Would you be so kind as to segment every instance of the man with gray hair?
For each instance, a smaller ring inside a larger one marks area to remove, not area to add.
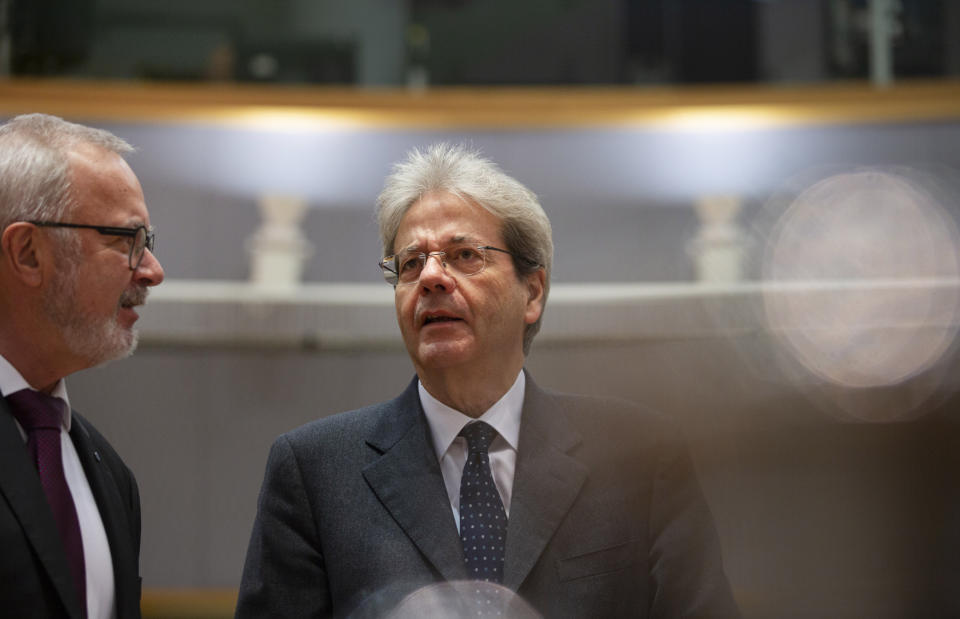
[[[99,619],[140,617],[140,501],[134,476],[95,427],[70,407],[64,378],[74,372],[131,354],[136,344],[136,307],[145,303],[148,288],[163,281],[164,271],[152,252],[154,238],[140,183],[122,157],[133,148],[112,134],[41,114],[18,116],[0,127],[0,498],[0,609],[8,617]]]
[[[733,617],[738,615],[722,568],[719,546],[708,509],[677,431],[663,417],[621,401],[560,394],[539,388],[522,367],[542,317],[549,288],[552,259],[551,225],[533,193],[476,153],[459,146],[439,145],[413,153],[395,168],[377,202],[384,256],[379,265],[395,292],[396,319],[417,375],[402,395],[391,401],[316,421],[280,437],[271,450],[241,585],[237,617],[380,616],[399,602],[404,616],[429,615],[418,600],[435,599],[435,582],[456,581],[453,605],[440,608],[447,614],[515,614],[523,607],[547,617]]]

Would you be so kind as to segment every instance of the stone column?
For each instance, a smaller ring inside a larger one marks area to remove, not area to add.
[[[739,196],[704,196],[696,202],[695,207],[701,223],[699,232],[689,245],[689,252],[695,261],[698,281],[713,283],[739,281],[743,279],[743,262],[745,255],[745,236],[736,220],[742,206]]]
[[[299,197],[284,195],[264,195],[257,201],[262,218],[262,225],[248,241],[248,249],[251,255],[251,283],[262,289],[276,291],[286,291],[294,289],[300,284],[305,259],[312,253],[312,246],[306,239],[300,227],[307,208],[306,201]]]

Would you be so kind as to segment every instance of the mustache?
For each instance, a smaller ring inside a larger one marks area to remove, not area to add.
[[[125,291],[120,298],[120,304],[126,306],[141,305],[145,304],[150,290],[145,286],[135,286]]]

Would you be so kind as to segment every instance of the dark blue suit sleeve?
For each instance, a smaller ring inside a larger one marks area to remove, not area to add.
[[[316,525],[313,519],[314,510],[304,485],[302,473],[290,442],[283,436],[274,443],[270,453],[245,563],[236,612],[236,618],[289,617],[326,617],[332,614],[326,570]]]
[[[736,618],[740,616],[723,569],[720,545],[711,514],[697,479],[693,464],[679,433],[668,432],[659,455],[651,505],[650,527],[651,535],[651,590],[653,594],[651,616],[665,619],[674,617],[697,618]]]

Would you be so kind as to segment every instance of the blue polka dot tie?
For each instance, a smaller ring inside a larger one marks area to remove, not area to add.
[[[469,572],[475,579],[497,583],[503,583],[504,552],[507,528],[507,519],[502,501],[491,474],[488,449],[497,432],[485,422],[474,422],[465,426],[459,434],[467,440],[469,453],[464,467],[460,488],[460,531],[466,566]]]

